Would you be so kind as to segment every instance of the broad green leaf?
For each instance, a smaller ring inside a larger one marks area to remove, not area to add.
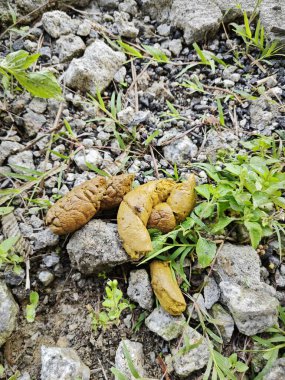
[[[253,204],[255,208],[261,207],[270,202],[270,198],[269,198],[268,194],[267,194],[263,192],[259,191],[252,194],[252,198]]]
[[[198,258],[198,262],[201,267],[204,268],[208,267],[210,265],[214,258],[216,253],[216,245],[215,243],[200,236],[197,243],[196,248],[196,253]]]
[[[34,305],[27,305],[26,308],[26,320],[30,323],[34,322],[36,314],[36,311]]]
[[[10,74],[15,75],[15,71],[16,72],[22,71],[29,68],[32,64],[36,62],[40,55],[39,53],[31,55],[26,51],[22,50],[18,50],[18,51],[10,53],[2,60],[0,62],[0,67],[7,69]]]
[[[206,202],[204,202],[195,207],[195,211],[196,215],[200,217],[202,219],[206,219],[214,215],[215,208],[215,204],[210,203]]]
[[[247,371],[249,367],[244,363],[240,361],[238,361],[235,365],[235,367],[236,371],[240,373],[245,372]]]
[[[14,207],[0,207],[0,216],[2,216],[6,215],[10,213],[14,210]]]
[[[33,291],[31,291],[30,294],[29,299],[30,297],[30,303],[34,305],[36,307],[38,305],[39,301],[39,294],[37,292]]]
[[[17,236],[15,237],[11,237],[6,239],[0,243],[0,250],[4,251],[5,252],[9,252],[14,246],[18,241],[20,237],[21,236]]]
[[[196,186],[195,189],[197,192],[199,194],[208,200],[210,199],[211,195],[212,185],[206,184],[201,184],[203,185]]]
[[[255,222],[245,221],[244,224],[247,229],[248,230],[251,242],[252,245],[254,249],[256,249],[261,240],[262,236],[262,228],[259,223]]]
[[[226,216],[222,217],[220,217],[219,221],[216,223],[212,225],[211,231],[214,235],[215,234],[222,230],[226,227],[233,221],[235,220],[235,218]]]
[[[52,73],[46,70],[39,72],[30,72],[24,73],[26,72],[13,73],[18,82],[28,91],[34,96],[42,98],[52,98],[62,100],[62,93],[61,88],[56,80],[56,79]]]

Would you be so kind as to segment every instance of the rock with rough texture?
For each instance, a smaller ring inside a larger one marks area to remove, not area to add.
[[[13,141],[2,141],[0,145],[0,166],[4,163],[5,159],[16,152],[24,147],[23,145]]]
[[[33,137],[34,136],[40,132],[42,126],[46,123],[46,119],[43,115],[36,113],[31,110],[29,110],[23,115],[24,127],[25,131],[29,137]]]
[[[242,246],[225,243],[217,256],[216,263],[214,267],[215,275],[217,281],[226,281],[238,283],[238,284],[248,286],[254,285],[260,282],[260,266],[261,262],[259,257],[255,250],[250,246]]]
[[[270,135],[275,128],[274,123],[279,116],[280,116],[279,107],[278,103],[272,101],[265,96],[261,95],[257,100],[252,101],[249,109],[250,113],[251,127],[257,131],[257,132],[262,133],[266,135]]]
[[[130,272],[129,283],[128,290],[127,288],[127,293],[130,299],[139,304],[142,308],[147,310],[151,310],[153,305],[154,300],[153,293],[148,274],[144,268],[139,270],[134,270]]]
[[[67,245],[67,249],[72,265],[80,270],[82,273],[87,274],[97,273],[103,270],[105,270],[129,261],[129,257],[124,250],[119,239],[116,226],[115,224],[105,222],[101,220],[95,219],[90,221],[82,228],[74,233]]]
[[[12,333],[15,328],[17,319],[18,311],[19,313],[19,308],[12,295],[10,291],[7,287],[4,281],[0,280],[0,347],[3,345]]]
[[[177,165],[181,164],[190,163],[192,158],[196,156],[198,151],[197,147],[191,140],[188,136],[185,136],[181,138],[169,143],[169,144],[163,147],[163,153],[166,160],[173,164],[177,163]]]
[[[44,286],[48,286],[49,285],[53,282],[54,278],[54,277],[53,273],[52,273],[48,271],[41,271],[38,276],[39,280],[41,281]]]
[[[217,303],[212,307],[211,312],[213,317],[217,322],[216,324],[218,328],[225,343],[228,343],[231,339],[234,329],[234,321],[230,314],[219,304]]]
[[[128,13],[133,16],[134,16],[138,13],[137,4],[135,0],[124,0],[124,1],[120,3],[118,7],[119,11]]]
[[[32,151],[28,150],[24,151],[15,155],[11,155],[8,159],[8,164],[11,165],[14,171],[18,173],[23,173],[27,174],[24,169],[16,168],[18,167],[13,166],[14,165],[33,170],[35,169],[35,166],[33,160],[33,155]]]
[[[140,343],[132,341],[126,339],[121,341],[116,352],[115,361],[115,367],[131,380],[135,380],[135,377],[131,373],[126,359],[123,350],[124,344],[127,349],[131,357],[134,366],[138,372],[141,377],[145,377],[145,371],[143,367],[144,365],[144,360],[143,345]]]
[[[180,377],[184,378],[189,376],[193,372],[203,368],[207,365],[210,355],[207,343],[205,339],[200,333],[189,326],[186,326],[183,333],[184,337],[187,337],[187,340],[184,340],[182,347],[177,348],[177,342],[172,345],[171,349],[171,353],[173,357],[173,366],[176,374]],[[185,345],[192,345],[200,341],[200,343],[197,347],[186,351],[182,353],[181,350],[187,346]]]
[[[64,380],[90,380],[90,371],[88,367],[82,362],[75,350],[69,348],[49,347],[41,346],[41,380],[53,380],[57,379]]]
[[[260,19],[263,26],[264,26],[267,33],[271,40],[279,40],[281,44],[285,45],[285,3],[281,0],[263,0],[260,7]],[[284,51],[284,46],[283,49]]]
[[[268,328],[276,324],[277,324],[278,308],[279,303],[277,299],[267,292],[267,288],[263,288],[262,284],[253,288],[247,288],[227,281],[223,281],[219,284],[221,291],[221,301],[229,310],[240,332],[248,336],[251,336],[263,332]]]
[[[184,328],[185,328],[186,322],[185,318],[183,314],[179,316],[173,316],[168,313],[160,307],[154,309],[150,315],[146,318],[145,323],[149,330],[150,330],[163,338],[164,340],[169,341],[179,337],[182,333]]]
[[[89,170],[87,165],[86,162],[93,165],[94,166],[99,167],[103,161],[103,158],[98,150],[94,148],[90,148],[92,149],[86,149],[85,151],[81,150],[74,156],[74,160],[77,166],[82,170]]]
[[[187,307],[187,313],[192,321],[193,319],[199,321],[200,317],[199,316],[199,312],[203,314],[204,314],[208,311],[206,309],[203,295],[200,293],[197,293],[193,294],[193,301],[191,301]]]
[[[120,123],[126,126],[131,123],[133,119],[135,114],[135,110],[130,106],[127,107],[118,112],[117,117]]]
[[[213,0],[213,1],[221,10],[223,14],[223,19],[226,23],[234,21],[239,18],[243,18],[243,11],[246,11],[248,16],[250,16],[253,12],[256,4],[256,0],[226,0],[228,1],[220,0]],[[240,4],[241,8],[236,5]]]
[[[228,149],[230,144],[231,148],[235,149],[238,145],[239,139],[234,133],[228,130],[224,131],[217,131],[212,128],[211,128],[207,135],[207,138],[204,151],[207,157],[208,157],[212,160],[215,160],[216,156],[218,150],[223,149]]]
[[[85,44],[81,38],[81,37],[73,35],[74,34],[68,34],[70,35],[61,36],[56,42],[56,51],[59,57],[60,62],[65,62],[69,61],[74,58],[79,56],[82,55],[86,47]]]
[[[64,12],[62,11],[54,10],[56,11],[52,11],[44,13],[42,17],[42,23],[45,30],[50,36],[54,38],[58,38],[63,35],[66,35],[72,33],[75,28],[75,24],[71,17]]]
[[[151,0],[141,0],[140,3],[143,14],[149,15],[152,19],[163,21],[167,20],[168,19],[172,3],[172,0],[157,0],[155,1]]]
[[[212,36],[218,31],[222,18],[222,13],[219,7],[210,0],[201,0],[198,2],[195,0],[174,0],[171,9],[170,18],[174,26],[183,30],[184,32],[184,38],[187,44],[203,40]]]
[[[86,91],[95,94],[97,90],[101,91],[107,87],[112,80],[115,74],[126,60],[126,56],[123,53],[114,51],[114,50],[101,40],[97,40],[88,46],[82,58],[72,60],[70,65],[66,72],[65,77],[67,86],[77,90]]]
[[[209,277],[205,279],[204,294],[204,301],[206,309],[209,309],[219,300],[220,296],[220,290],[214,278],[213,277]]]
[[[263,380],[280,380],[285,379],[285,359],[284,357],[276,360],[272,367],[271,367],[269,371],[263,378]]]
[[[114,12],[115,24],[117,28],[119,36],[130,38],[135,38],[138,34],[139,33],[139,29],[137,29],[132,21],[129,21],[129,14],[124,12]]]
[[[48,228],[45,229],[39,232],[35,233],[30,237],[33,242],[34,240],[34,250],[37,251],[48,247],[52,247],[58,244],[59,239],[58,235],[55,234]]]

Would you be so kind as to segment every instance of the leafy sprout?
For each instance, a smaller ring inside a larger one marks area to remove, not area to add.
[[[44,70],[36,72],[28,71],[31,66],[36,63],[41,54],[30,54],[23,50],[10,53],[0,61],[0,74],[1,84],[5,91],[8,91],[14,78],[22,87],[33,95],[42,98],[53,98],[61,100],[62,96],[61,88],[57,82],[53,74],[49,70]]]

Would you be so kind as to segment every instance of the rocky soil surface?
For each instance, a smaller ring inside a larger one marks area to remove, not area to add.
[[[17,373],[21,380],[113,379],[111,366],[121,370],[129,380],[135,378],[131,372],[124,353],[126,346],[141,377],[152,379],[202,379],[211,355],[211,343],[203,334],[199,318],[201,314],[218,321],[225,356],[234,353],[251,368],[244,375],[236,374],[236,379],[254,379],[266,364],[254,359],[252,338],[278,323],[278,306],[285,306],[285,266],[279,256],[277,241],[272,239],[257,251],[247,244],[229,239],[222,244],[213,266],[204,271],[190,260],[185,265],[186,271],[192,271],[185,315],[171,316],[156,303],[150,282],[148,266],[131,263],[119,240],[116,225],[116,211],[99,214],[81,229],[70,236],[57,236],[46,227],[44,222],[47,208],[76,185],[99,174],[134,173],[136,186],[167,175],[185,179],[194,170],[189,165],[198,162],[214,162],[220,149],[235,152],[242,148],[240,144],[256,135],[284,137],[285,119],[285,60],[282,56],[266,61],[255,61],[255,55],[242,53],[245,42],[234,33],[229,23],[242,21],[242,11],[236,7],[236,1],[208,0],[123,0],[45,1],[17,0],[9,2],[0,0],[0,59],[13,51],[24,50],[41,54],[33,69],[48,68],[56,75],[63,91],[62,100],[34,98],[27,91],[0,92],[0,206],[14,206],[13,214],[3,216],[1,220],[0,241],[15,235],[21,236],[15,250],[24,257],[24,262],[16,273],[10,265],[2,265],[0,283],[0,363],[5,369],[4,379]],[[92,329],[92,313],[100,310],[108,279],[117,279],[123,296],[136,306],[123,310],[118,324],[106,329]],[[279,0],[264,0],[257,11],[268,38],[285,40],[285,5]],[[194,42],[227,64],[202,65],[193,46]],[[28,323],[25,312],[31,290],[39,293],[39,301],[34,322]],[[263,378],[268,380],[285,378],[285,358],[276,359],[273,366]],[[249,16],[255,11],[255,0],[241,0],[240,4]],[[207,183],[206,171],[195,168],[197,184]],[[153,46],[161,52],[152,55],[143,45]],[[122,49],[114,42],[121,38],[129,48]],[[94,101],[100,91],[105,106]],[[142,53],[140,58],[130,51],[131,46]],[[223,96],[222,116],[217,100]],[[114,99],[113,110],[108,106],[110,99]]]

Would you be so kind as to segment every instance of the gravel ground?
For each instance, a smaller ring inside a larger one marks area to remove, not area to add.
[[[56,237],[43,225],[47,207],[75,186],[103,171],[113,175],[125,172],[134,173],[137,185],[175,173],[176,166],[182,179],[191,173],[190,162],[214,162],[218,149],[238,150],[240,141],[245,141],[257,134],[271,136],[274,132],[284,137],[285,117],[285,59],[281,57],[265,62],[254,62],[258,52],[254,51],[249,55],[241,54],[237,62],[237,53],[244,49],[244,42],[235,35],[228,25],[219,25],[223,14],[215,4],[217,15],[211,11],[212,28],[206,23],[203,35],[193,31],[178,13],[182,6],[179,1],[169,14],[169,2],[158,1],[155,7],[148,1],[127,0],[123,2],[100,0],[99,4],[84,2],[79,10],[74,2],[62,11],[61,1],[54,7],[57,11],[37,10],[31,17],[28,28],[18,26],[1,35],[0,57],[21,49],[41,54],[35,69],[50,68],[59,79],[64,95],[63,101],[34,98],[27,92],[0,93],[0,173],[0,189],[21,188],[21,194],[8,200],[14,211],[21,234],[31,244],[30,271],[30,287],[39,293],[40,300],[35,323],[27,323],[24,312],[28,299],[25,289],[25,272],[18,276],[2,274],[20,308],[17,327],[0,351],[0,362],[5,364],[8,376],[17,370],[28,373],[31,379],[39,379],[41,368],[40,349],[42,345],[73,348],[91,371],[91,379],[112,379],[110,368],[114,365],[116,350],[122,338],[142,342],[145,355],[145,370],[149,377],[162,378],[164,361],[171,352],[171,344],[153,333],[144,324],[136,333],[132,328],[143,311],[138,305],[133,312],[123,311],[120,324],[104,332],[92,333],[88,304],[96,310],[102,300],[107,278],[117,279],[126,298],[128,273],[135,267],[127,263],[106,274],[87,276],[81,273],[70,262],[66,248],[69,237]],[[119,36],[133,46],[150,45],[161,49],[170,60],[167,64],[146,57],[130,61],[122,52],[111,50],[110,41]],[[100,89],[106,106],[114,93],[121,96],[122,109],[116,116],[122,126],[119,132],[124,142],[119,141],[114,132],[115,122],[100,110],[89,94],[96,96],[96,87]],[[227,67],[217,64],[214,73],[210,66],[200,64],[184,70],[189,64],[200,61],[192,45],[194,41],[226,63]],[[269,247],[263,257],[262,270],[267,276],[267,283],[276,287],[275,268],[281,264],[273,248]],[[234,335],[224,349],[224,353],[230,353],[244,348],[246,338],[235,328]],[[26,175],[39,175],[20,167],[48,173],[46,177],[29,186],[27,179],[8,177],[4,174],[13,172]],[[205,274],[192,275],[190,294],[196,294]],[[285,302],[283,287],[284,273],[279,271],[279,301]],[[114,223],[117,214],[111,213],[97,216],[104,221]],[[198,183],[204,183],[207,177],[205,171],[195,171]],[[202,91],[194,91],[183,84],[190,82],[202,87]],[[221,98],[224,122],[219,114],[217,98]],[[201,379],[201,372],[197,371],[186,379]],[[73,133],[66,133],[63,120],[70,125]],[[18,2],[18,11],[23,14],[23,2]],[[227,14],[231,22],[239,15]],[[169,378],[175,380],[179,378],[173,372]],[[173,117],[172,105],[179,114]],[[266,22],[265,11],[260,15]]]

